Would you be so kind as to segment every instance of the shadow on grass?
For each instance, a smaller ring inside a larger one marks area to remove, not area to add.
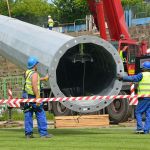
[[[58,135],[61,134],[71,135],[75,134],[73,135],[77,134],[90,135],[104,134],[102,135],[106,134],[108,135],[109,134],[115,134],[113,135],[118,134],[131,134],[129,133],[133,134],[132,130],[121,130],[113,129],[107,128],[109,129],[105,128],[95,128],[91,129],[57,129],[49,130],[50,134],[52,131],[53,133]]]
[[[122,132],[115,130],[117,129],[103,129],[105,128],[98,129],[94,128],[92,129],[48,129],[48,132],[55,135],[81,135],[79,134],[86,135],[90,135],[105,134],[121,134],[119,133],[125,134],[129,133],[134,134],[130,131],[126,133],[125,131],[120,131]],[[2,132],[6,131],[4,132],[15,132],[15,133],[17,132],[24,133],[24,129],[15,129],[11,128],[13,129],[0,129],[0,133],[2,130]],[[33,132],[36,134],[38,134],[38,129],[36,128],[35,127]]]

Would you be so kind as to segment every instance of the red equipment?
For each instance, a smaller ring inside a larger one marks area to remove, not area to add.
[[[100,35],[102,39],[108,40],[109,38],[107,37],[105,23],[107,22],[109,32],[110,40],[112,43],[117,49],[120,54],[120,51],[124,49],[125,45],[127,47],[124,52],[126,61],[124,64],[125,71],[128,72],[129,75],[133,75],[135,72],[135,59],[137,56],[141,56],[146,54],[147,47],[147,43],[146,42],[142,42],[140,46],[136,40],[132,40],[128,31],[128,29],[125,21],[124,12],[121,4],[121,0],[88,0],[89,8],[91,12],[93,15],[95,23],[100,32]]]
[[[140,44],[138,41],[131,39],[130,35],[128,31],[128,28],[125,21],[124,12],[121,4],[121,0],[87,0],[88,4],[89,4],[89,8],[93,16],[95,24],[96,24],[97,28],[100,32],[100,37],[106,40],[109,40],[115,47],[118,51],[123,60],[124,67],[125,73],[126,71],[128,75],[134,75],[135,73],[135,67],[137,73],[137,66],[140,66],[140,59],[145,57],[146,52],[147,48],[147,42],[143,41]],[[115,99],[108,107],[107,105],[106,111],[109,115],[111,121],[118,123],[118,122],[122,122],[128,120],[129,116],[134,116],[132,113],[134,108],[130,106],[129,105],[129,100],[127,99],[122,101],[121,99]],[[122,88],[120,92],[120,94],[127,95],[125,94],[130,94],[130,84],[126,83],[124,83]],[[106,25],[106,22],[108,27],[109,35],[107,35],[107,31],[105,23]],[[137,58],[139,58],[137,63]]]

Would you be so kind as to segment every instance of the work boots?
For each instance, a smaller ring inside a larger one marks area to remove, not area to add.
[[[44,136],[39,136],[42,138],[52,138],[54,136],[52,134],[48,134]]]
[[[26,137],[27,139],[34,138],[33,134],[30,134],[26,135]]]
[[[144,134],[144,131],[142,130],[136,130],[136,134]]]
[[[54,136],[51,134],[47,134],[49,135],[39,136],[42,138],[52,138]],[[30,134],[26,135],[26,137],[27,139],[34,138],[33,134]]]

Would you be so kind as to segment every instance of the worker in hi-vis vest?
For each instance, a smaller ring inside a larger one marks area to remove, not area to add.
[[[47,129],[47,122],[45,112],[43,108],[43,104],[37,103],[25,103],[24,106],[24,112],[25,118],[24,116],[25,122],[25,136],[28,138],[33,138],[33,113],[35,112],[36,117],[37,119],[38,129],[40,136],[40,137],[45,138],[50,138],[53,136],[50,134],[48,134]],[[46,77],[40,78],[40,77],[37,71],[37,66],[39,62],[37,58],[33,56],[31,57],[29,57],[27,66],[28,70],[25,73],[25,81],[24,90],[26,93],[23,98],[36,98],[36,99],[40,98],[40,81],[46,80],[47,82],[48,78],[48,75],[44,76]]]
[[[52,29],[54,25],[54,22],[51,16],[49,14],[48,19],[48,26],[49,30],[53,30]]]
[[[138,104],[135,111],[135,114],[137,122],[137,126],[136,133],[148,134],[150,129],[150,97],[147,97],[143,98],[139,98],[138,100]],[[127,81],[132,82],[139,82],[138,87],[138,95],[149,94],[150,96],[150,63],[149,61],[145,61],[142,66],[143,68],[143,72],[139,73],[136,75],[131,76],[127,76],[121,77],[118,75],[119,80]],[[145,113],[146,118],[145,123],[143,126],[142,119],[142,115]]]
[[[125,62],[126,64],[127,58],[127,54],[128,46],[124,46],[119,52],[119,54],[124,64]]]
[[[125,51],[124,53],[121,49],[119,53],[120,55],[121,60],[122,58],[122,62],[126,62],[126,57],[124,55]]]

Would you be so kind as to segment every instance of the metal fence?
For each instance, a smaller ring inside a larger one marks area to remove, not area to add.
[[[5,98],[4,99],[8,98],[8,88],[11,88],[12,89],[13,97],[20,98],[21,98],[22,92],[22,88],[24,84],[24,77],[22,76],[14,76],[10,77],[0,77],[0,99],[1,99]],[[4,112],[7,110],[7,105],[0,105],[0,117],[2,117]]]
[[[143,18],[150,17],[150,3],[146,3],[142,2],[144,3],[140,3],[133,6],[128,6],[123,9],[127,10],[131,10],[132,12],[132,19],[141,18]]]
[[[24,83],[24,77],[22,76],[13,76],[11,77],[4,77],[2,78],[1,76],[0,81],[0,98],[8,98],[8,92],[7,92],[10,87],[12,89],[13,97],[21,98],[22,90]]]

